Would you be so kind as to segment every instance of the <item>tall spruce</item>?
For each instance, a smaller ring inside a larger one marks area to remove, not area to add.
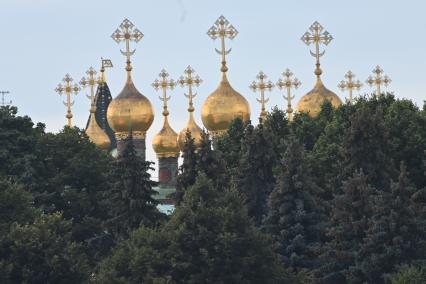
[[[383,112],[381,108],[373,109],[363,105],[351,116],[351,123],[345,134],[342,147],[343,165],[344,166],[342,180],[346,180],[356,171],[362,170],[367,177],[367,182],[371,184],[379,190],[386,190],[389,186],[391,178],[396,173],[389,151],[389,133],[385,126],[383,118]]]
[[[312,174],[306,160],[304,147],[298,142],[294,136],[291,136],[286,147],[286,151],[281,162],[276,186],[269,198],[269,213],[264,223],[265,231],[271,234],[279,245],[279,251],[285,263],[297,271],[304,269],[312,268],[316,266],[315,262],[319,252],[319,248],[323,232],[322,207],[321,203],[317,197],[321,190],[312,179]]]
[[[229,174],[226,170],[225,165],[225,161],[220,158],[218,151],[212,148],[212,140],[207,132],[203,131],[201,135],[201,142],[197,154],[196,167],[197,175],[204,173],[207,177],[213,181],[216,188],[221,189],[229,184]]]
[[[394,273],[397,269],[397,265],[408,264],[418,259],[420,253],[419,249],[424,247],[424,237],[416,222],[415,209],[411,198],[415,190],[408,179],[408,174],[404,165],[402,163],[398,182],[392,182],[390,191],[379,191],[377,196],[374,200],[373,213],[371,221],[367,230],[366,236],[358,254],[357,261],[357,266],[358,270],[354,275],[355,279],[360,279],[372,283],[384,283],[389,273]]]
[[[253,218],[256,225],[260,225],[262,220],[267,212],[267,199],[273,188],[275,183],[275,179],[273,171],[277,163],[277,159],[272,144],[272,136],[270,132],[265,129],[261,123],[255,128],[251,125],[247,126],[244,137],[242,141],[241,153],[239,160],[238,170],[236,174],[235,181],[236,187],[244,198],[248,211],[249,216]]]
[[[175,199],[178,206],[183,198],[184,193],[188,188],[194,184],[197,176],[196,165],[197,160],[196,149],[195,145],[194,140],[191,135],[191,133],[188,128],[185,135],[185,140],[184,147],[182,151],[182,156],[183,160],[182,164],[179,168],[177,179]]]
[[[323,247],[323,253],[321,257],[324,260],[321,269],[321,274],[326,283],[346,283],[346,279],[349,274],[349,269],[355,265],[356,256],[359,251],[365,237],[368,226],[373,210],[371,201],[376,192],[375,189],[368,185],[366,174],[355,172],[351,178],[344,182],[341,195],[336,195],[332,203],[332,208],[330,224],[327,230],[327,235],[329,240]]]
[[[153,196],[158,193],[152,188],[157,184],[150,179],[149,170],[154,170],[151,166],[152,162],[145,161],[137,155],[131,134],[125,142],[125,146],[123,151],[118,157],[112,169],[111,178],[112,183],[110,192],[106,192],[106,196],[110,203],[109,205],[111,217],[106,224],[111,230],[116,239],[120,239],[127,238],[133,230],[142,225],[151,226],[155,225],[160,220],[162,215],[157,209],[158,202]]]

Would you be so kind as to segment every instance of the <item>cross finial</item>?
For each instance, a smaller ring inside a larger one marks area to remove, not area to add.
[[[12,103],[11,99],[10,101],[5,101],[5,95],[10,94],[10,92],[8,91],[0,91],[0,93],[2,97],[1,102],[1,106],[4,107],[8,105],[12,104]]]
[[[238,32],[229,22],[224,16],[220,16],[216,21],[212,27],[208,30],[207,35],[214,40],[220,37],[221,43],[221,50],[215,49],[216,52],[221,55],[222,62],[221,72],[225,73],[229,70],[226,65],[226,55],[230,53],[232,49],[226,50],[225,45],[225,38],[234,39]]]
[[[265,121],[267,114],[265,107],[265,105],[269,100],[269,98],[265,98],[264,94],[265,90],[271,91],[274,86],[274,84],[270,81],[266,81],[267,77],[261,70],[256,77],[257,81],[253,81],[251,85],[249,87],[253,92],[260,91],[260,95],[261,95],[260,99],[256,99],[261,105],[260,122],[262,123]]]
[[[197,94],[197,93],[193,94],[192,89],[193,85],[198,87],[203,81],[198,75],[194,76],[195,72],[191,67],[192,66],[188,66],[185,70],[184,72],[185,76],[181,76],[177,82],[182,87],[188,86],[188,94],[184,94],[189,100],[189,106],[188,110],[189,112],[193,112],[194,111],[193,102],[193,98],[195,98]]]
[[[291,89],[297,89],[301,84],[301,82],[296,78],[292,79],[293,74],[288,68],[282,73],[283,77],[282,79],[280,78],[276,84],[279,89],[283,89],[287,90],[286,95],[283,96],[286,101],[287,99],[287,109],[286,111],[288,115],[288,120],[292,122],[292,115],[293,111],[292,106],[292,100],[296,97],[293,95],[291,95]]]
[[[126,56],[126,70],[128,73],[128,79],[130,79],[130,73],[132,69],[131,62],[131,56],[135,53],[135,49],[130,51],[130,42],[132,41],[138,43],[144,36],[141,31],[134,26],[132,22],[125,18],[117,30],[111,35],[112,39],[118,43],[124,41],[126,45],[126,50],[124,51],[120,50],[123,55]]]
[[[347,81],[342,80],[338,85],[339,88],[343,91],[348,90],[349,94],[349,103],[352,104],[353,102],[353,90],[360,90],[363,84],[358,80],[354,81],[355,74],[350,71],[348,71],[345,75],[345,79],[346,77]]]
[[[170,96],[167,96],[167,89],[171,89],[172,91],[176,85],[176,84],[173,79],[168,79],[169,75],[165,69],[162,69],[160,73],[159,74],[160,79],[156,79],[152,85],[156,91],[157,90],[162,89],[163,93],[162,98],[160,95],[159,99],[164,102],[163,103],[163,115],[167,117],[169,113],[167,107],[168,109],[167,103],[170,99]]]
[[[104,83],[105,81],[105,76],[104,71],[105,73],[105,68],[112,68],[113,66],[112,61],[109,59],[105,59],[101,57],[101,66],[100,73],[101,73],[99,77],[98,84]]]
[[[67,108],[67,112],[66,116],[69,128],[70,127],[72,126],[72,117],[73,117],[72,113],[71,108],[74,104],[74,103],[71,99],[71,95],[73,94],[77,95],[80,90],[80,88],[77,83],[73,84],[72,85],[73,80],[71,76],[68,74],[66,74],[62,81],[66,84],[62,85],[60,82],[55,90],[59,95],[65,94],[67,97],[67,101],[63,102],[64,104]]]
[[[383,85],[386,87],[391,83],[391,79],[386,75],[383,76],[383,71],[380,66],[376,66],[376,67],[373,71],[373,72],[375,75],[374,77],[370,76],[368,78],[366,81],[367,84],[371,87],[376,87],[376,97],[382,96],[381,95],[381,85]]]
[[[307,45],[314,44],[315,46],[315,52],[310,50],[311,55],[316,58],[316,67],[315,74],[319,80],[322,71],[320,65],[320,57],[324,56],[325,50],[320,53],[320,43],[326,46],[334,39],[329,32],[324,30],[321,24],[320,25],[316,20],[310,27],[308,31],[302,36],[301,40]]]
[[[91,67],[86,71],[87,77],[88,78],[84,77],[83,76],[79,83],[84,88],[88,86],[90,89],[90,95],[85,95],[90,99],[91,103],[91,107],[90,112],[95,114],[96,110],[95,93],[95,87],[98,83],[98,79],[97,81],[96,76],[97,73],[93,67]]]

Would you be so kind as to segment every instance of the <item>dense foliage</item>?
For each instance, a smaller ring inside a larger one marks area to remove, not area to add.
[[[203,132],[201,146],[197,148],[188,132],[177,179],[176,210],[168,217],[158,211],[155,196],[155,184],[150,178],[152,163],[141,160],[137,155],[130,137],[123,153],[115,158],[96,148],[81,129],[67,127],[55,134],[46,132],[43,124],[34,125],[30,118],[19,116],[15,107],[1,107],[0,113],[0,283],[331,283],[426,283],[426,104],[421,110],[410,101],[389,94],[378,97],[360,97],[352,104],[345,104],[336,109],[326,102],[316,119],[304,113],[295,115],[293,122],[288,121],[284,112],[275,107],[263,124],[255,125],[236,119],[226,134],[213,140]]]

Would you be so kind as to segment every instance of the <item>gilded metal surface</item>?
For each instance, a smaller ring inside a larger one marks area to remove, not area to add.
[[[127,18],[120,25],[118,29],[110,36],[118,43],[125,41],[126,46],[126,50],[121,52],[126,58],[127,81],[123,89],[117,97],[110,102],[107,113],[107,119],[109,124],[119,138],[126,138],[128,134],[131,130],[134,137],[136,132],[143,136],[144,136],[154,120],[154,112],[151,102],[136,89],[132,80],[131,73],[132,69],[131,62],[131,57],[135,52],[135,50],[130,50],[130,41],[138,42],[142,39],[143,35]]]
[[[59,95],[65,94],[67,96],[67,100],[63,103],[67,108],[67,113],[65,117],[67,118],[67,125],[72,128],[72,109],[71,109],[74,104],[74,101],[71,101],[71,95],[73,94],[77,95],[80,91],[80,87],[76,84],[72,84],[73,80],[71,76],[68,74],[66,74],[62,81],[66,84],[65,85],[59,84],[55,90]]]
[[[185,97],[188,98],[189,102],[188,113],[189,111],[189,119],[187,125],[180,131],[178,139],[178,143],[181,150],[183,150],[186,138],[186,133],[189,129],[191,136],[194,140],[195,147],[198,148],[201,144],[201,138],[202,130],[196,123],[193,117],[194,108],[192,99],[196,97],[197,93],[193,93],[193,86],[197,87],[202,83],[202,79],[198,75],[194,76],[195,71],[189,66],[184,70],[185,76],[181,76],[177,82],[182,87],[188,87],[188,94],[184,93]]]
[[[314,88],[300,99],[296,107],[296,112],[304,112],[309,114],[310,116],[315,117],[319,114],[322,106],[326,100],[330,101],[333,107],[339,107],[342,103],[339,97],[333,92],[327,89],[323,84],[321,80],[317,80],[317,82]]]
[[[333,38],[316,20],[310,27],[308,31],[302,36],[301,40],[308,46],[314,43],[315,47],[315,52],[310,50],[311,55],[316,58],[316,68],[314,73],[317,77],[317,81],[314,88],[300,99],[295,110],[298,112],[305,112],[314,117],[319,113],[322,105],[326,100],[330,101],[334,107],[341,105],[341,100],[336,94],[326,88],[323,84],[320,77],[322,73],[320,66],[320,59],[325,53],[325,51],[320,51],[320,44],[327,46],[333,39]]]
[[[264,94],[265,90],[271,91],[274,86],[274,84],[270,81],[266,82],[267,76],[261,70],[256,77],[257,81],[253,81],[251,85],[248,87],[254,92],[259,91],[260,93],[260,99],[255,98],[261,104],[260,121],[261,123],[264,122],[267,116],[265,105],[269,100],[269,98],[265,98]]]
[[[97,86],[98,82],[97,78],[96,80],[96,75],[97,73],[93,67],[90,67],[86,72],[86,73],[88,77],[82,77],[82,78],[79,83],[84,88],[89,87],[90,89],[90,95],[86,95],[90,100],[91,104],[91,108],[94,108],[93,112],[97,111],[96,110],[95,103],[95,86]]]
[[[166,70],[162,69],[159,75],[160,78],[155,80],[152,85],[156,91],[162,89],[162,94],[159,98],[163,103],[163,111],[164,121],[163,126],[159,133],[154,137],[152,144],[153,148],[156,153],[158,158],[173,157],[178,157],[180,152],[178,142],[178,136],[176,132],[171,128],[168,121],[168,117],[169,113],[167,103],[171,97],[167,95],[167,89],[173,89],[177,85],[173,79],[168,79],[169,75]]]
[[[230,53],[231,49],[225,49],[225,38],[233,39],[239,32],[222,16],[220,16],[213,26],[209,30],[207,33],[213,40],[220,38],[221,42],[221,50],[215,49],[217,53],[221,55],[221,65],[222,79],[218,87],[213,93],[209,95],[203,104],[201,112],[202,120],[203,124],[213,136],[219,136],[226,132],[232,121],[238,117],[245,121],[250,120],[250,108],[246,99],[231,87],[227,78],[226,73],[228,69],[226,65],[226,55]]]
[[[346,80],[347,81],[343,80],[338,84],[338,87],[343,91],[348,90],[349,94],[349,103],[352,104],[353,102],[353,91],[354,89],[359,91],[361,88],[363,84],[358,80],[354,81],[355,74],[353,73],[349,70],[345,75]]]
[[[88,136],[90,141],[95,144],[98,148],[105,150],[106,150],[110,147],[111,142],[108,136],[105,132],[98,124],[96,121],[94,112],[93,111],[90,115],[90,120],[87,128],[85,132]]]
[[[380,66],[375,66],[377,67],[373,70],[374,76],[375,77],[369,76],[366,82],[370,87],[375,87],[376,95],[377,97],[381,96],[381,87],[383,84],[386,88],[392,81],[387,75],[383,75],[383,71]]]
[[[291,89],[298,89],[298,88],[301,84],[301,82],[296,78],[292,79],[293,73],[287,68],[282,74],[283,78],[282,79],[280,78],[276,84],[276,85],[280,90],[285,89],[287,94],[283,95],[284,98],[287,102],[287,109],[286,111],[288,116],[288,120],[292,122],[293,116],[292,101],[295,97],[295,96],[291,94]]]
[[[211,133],[214,136],[223,134],[227,130],[234,119],[239,118],[246,122],[250,120],[250,107],[248,101],[240,94],[232,88],[227,78],[226,73],[222,73],[222,79],[217,89],[212,94],[208,96],[203,105],[201,111],[202,121],[204,125]]]
[[[107,59],[101,58],[101,64],[100,75],[98,80],[98,84],[100,84],[106,82],[105,75],[105,68],[112,68],[113,66],[112,61],[109,59]]]
[[[107,119],[109,124],[116,134],[121,133],[125,136],[131,131],[134,133],[138,131],[145,133],[150,127],[154,119],[154,111],[151,102],[137,90],[132,81],[128,81],[118,96],[112,100],[108,108],[107,115]]]

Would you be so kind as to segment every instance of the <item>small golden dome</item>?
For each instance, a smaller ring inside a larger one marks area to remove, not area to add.
[[[240,118],[245,122],[250,120],[250,107],[248,101],[243,96],[233,89],[228,80],[225,73],[222,73],[222,79],[217,89],[210,95],[206,99],[202,107],[202,121],[205,127],[214,135],[221,135],[228,129],[232,121],[236,118]]]
[[[176,132],[171,128],[168,122],[167,115],[164,118],[164,123],[162,128],[158,134],[154,138],[152,144],[153,148],[156,153],[158,158],[175,157],[179,156],[180,151],[178,143],[178,136]]]
[[[127,133],[131,130],[135,133],[140,132],[144,135],[151,125],[154,119],[154,113],[152,105],[148,98],[142,95],[135,87],[131,79],[128,79],[122,91],[116,98],[112,100],[108,108],[107,115],[107,119],[109,124],[116,134],[123,134]]]
[[[105,150],[106,150],[110,147],[111,142],[108,136],[105,132],[98,124],[96,121],[94,112],[90,113],[90,118],[89,123],[85,132],[91,142],[95,144],[98,148]]]
[[[318,78],[315,87],[309,92],[300,99],[297,105],[296,110],[298,112],[303,112],[307,113],[312,117],[316,117],[319,113],[323,104],[326,100],[330,101],[333,107],[339,107],[342,103],[339,97],[333,92],[327,89],[322,82],[320,78]]]
[[[190,116],[187,124],[184,129],[181,130],[179,134],[178,141],[179,146],[181,151],[183,151],[184,146],[186,139],[186,133],[188,129],[191,133],[191,136],[194,140],[195,148],[199,148],[201,144],[201,138],[202,130],[196,123],[193,117],[193,112],[189,112]]]

